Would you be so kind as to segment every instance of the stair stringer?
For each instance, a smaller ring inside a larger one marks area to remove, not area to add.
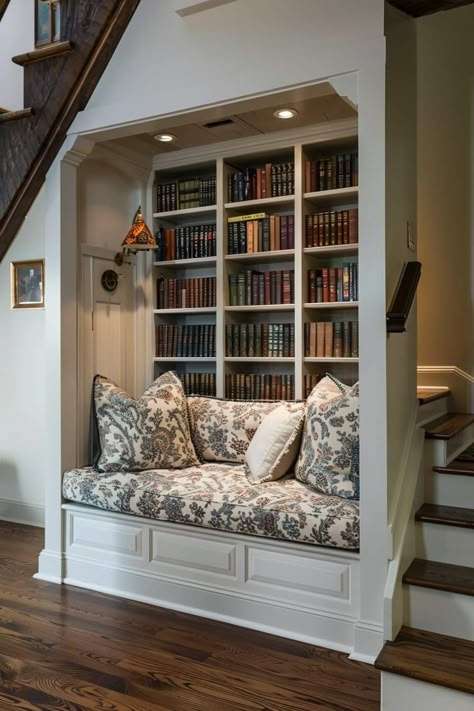
[[[415,556],[416,546],[416,527],[414,517],[416,511],[423,502],[425,469],[432,466],[432,442],[425,441],[424,430],[417,425],[415,416],[412,425],[405,453],[404,461],[394,502],[390,512],[389,528],[392,539],[392,552],[388,568],[384,597],[384,639],[389,640],[395,639],[403,623],[404,611],[404,595],[402,577],[406,569]]]

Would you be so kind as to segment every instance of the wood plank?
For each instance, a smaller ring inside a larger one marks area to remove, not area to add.
[[[474,528],[474,509],[465,508],[424,503],[415,514],[416,521],[426,522],[443,525],[448,525],[457,527]]]
[[[378,711],[380,703],[380,673],[369,665],[351,661],[345,654],[247,629],[68,586],[61,586],[33,579],[38,554],[43,546],[43,532],[38,529],[0,521],[0,708],[33,711],[37,709],[95,709],[177,711],[295,711]]]
[[[474,568],[431,561],[420,559],[415,559],[402,578],[404,583],[423,587],[472,596],[474,593]]]
[[[12,58],[12,62],[18,65],[23,66],[47,59],[51,57],[66,53],[72,51],[74,44],[69,40],[52,43],[29,52],[17,55]]]
[[[429,388],[417,387],[417,397],[420,405],[426,404],[434,401],[448,397],[450,394],[449,388]]]
[[[395,641],[386,643],[375,664],[377,669],[457,690],[462,692],[474,694],[474,642],[473,642],[403,626]]]
[[[66,137],[68,130],[78,111],[84,108],[116,48],[140,0],[104,0],[100,3],[92,3],[88,0],[77,0],[64,4],[62,15],[62,29],[64,36],[74,43],[74,51],[50,57],[43,61],[26,65],[24,69],[24,87],[25,105],[34,107],[34,116],[22,123],[12,122],[3,125],[0,134],[0,185],[0,262],[8,249],[42,185],[46,175]]]
[[[16,121],[22,119],[31,117],[33,114],[32,108],[23,109],[14,111],[0,111],[0,124]]]
[[[447,413],[447,414],[428,424],[425,428],[425,435],[427,439],[437,439],[448,440],[450,439],[474,423],[474,415],[469,413]]]
[[[466,476],[474,476],[474,462],[467,462],[457,458],[451,462],[448,466],[444,467],[433,467],[433,471],[438,472],[444,474],[448,474]]]

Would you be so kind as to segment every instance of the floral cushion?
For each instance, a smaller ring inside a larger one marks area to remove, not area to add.
[[[180,380],[173,373],[169,372],[160,376],[137,401],[108,379],[97,375],[94,381],[94,406],[100,444],[100,454],[96,462],[96,468],[99,472],[120,471],[139,471],[158,467],[175,468],[184,468],[198,463],[191,440],[185,394]]]
[[[146,517],[150,519],[190,524],[217,530],[355,550],[359,548],[359,502],[322,494],[292,478],[252,485],[245,476],[244,466],[210,463],[181,470],[159,469],[133,473],[121,472],[100,473],[89,467],[66,472],[63,481],[63,494],[67,500],[112,511]]]
[[[313,461],[317,455],[317,445],[314,439],[310,421],[307,414],[315,408],[320,407],[324,409],[333,400],[342,396],[349,387],[336,379],[332,376],[326,376],[315,386],[306,401],[306,418],[303,431],[299,456],[295,468],[295,477],[304,483],[308,483],[308,463]]]
[[[246,401],[228,400],[210,397],[190,396],[188,402],[193,442],[196,452],[202,461],[218,461],[234,463],[243,463],[246,451],[255,433],[265,416],[281,405],[282,401]],[[302,407],[300,403],[290,402],[284,404],[291,410]]]
[[[311,439],[307,438],[306,445],[301,451],[301,465],[304,469],[307,482],[317,490],[324,494],[352,499],[359,499],[359,383],[345,393],[347,394],[322,405],[315,402],[308,408],[306,421],[311,433]]]

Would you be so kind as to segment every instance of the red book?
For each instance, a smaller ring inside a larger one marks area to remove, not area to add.
[[[353,208],[348,211],[349,215],[348,220],[349,240],[349,244],[358,244],[358,208]]]
[[[336,285],[336,268],[331,267],[328,269],[329,275],[329,302],[337,302]]]
[[[322,298],[323,296],[322,302],[326,303],[330,301],[329,294],[329,269],[325,266],[322,270]]]

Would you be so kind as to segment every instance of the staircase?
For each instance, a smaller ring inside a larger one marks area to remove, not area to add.
[[[474,573],[474,415],[448,412],[449,390],[419,389],[419,424],[425,429],[425,451],[432,464],[424,481],[425,503],[415,512],[416,530],[416,556],[403,575],[404,593],[404,625],[394,642],[387,643],[376,661],[376,667],[382,671],[382,711],[424,711],[440,711],[449,707],[461,711],[474,708]]]
[[[68,130],[78,111],[84,108],[117,46],[140,0],[102,0],[98,3],[87,0],[61,0],[61,40],[11,59],[24,68],[24,110],[10,111],[6,108],[0,109],[0,237],[0,262],[6,253],[43,183],[47,173],[64,141]],[[0,0],[0,22],[10,2],[19,0]],[[32,13],[35,6],[31,3]]]

